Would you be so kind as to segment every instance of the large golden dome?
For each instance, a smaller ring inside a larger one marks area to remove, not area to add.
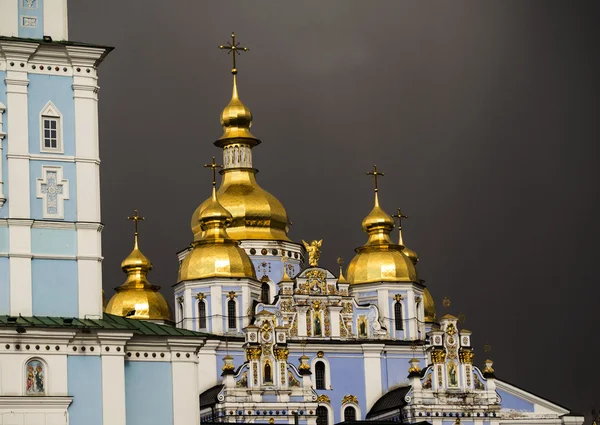
[[[110,300],[107,305],[105,311],[110,314],[126,317],[132,319],[167,320],[171,320],[171,313],[168,305],[165,299],[159,291],[160,286],[152,285],[147,281],[147,273],[152,269],[152,265],[149,259],[139,250],[138,243],[138,235],[136,230],[134,238],[134,247],[132,251],[121,264],[122,269],[127,275],[126,283],[114,289],[117,291]]]
[[[424,300],[424,319],[426,323],[436,322],[437,321],[435,305],[434,300],[431,294],[427,288],[424,288],[423,296]]]
[[[379,205],[378,193],[375,191],[375,204],[372,210],[362,222],[362,228],[369,236],[366,244],[356,249],[357,253],[348,266],[346,279],[352,284],[356,284],[380,282],[418,282],[417,274],[415,266],[410,258],[402,252],[402,246],[392,243],[390,233],[394,227],[394,221]]]
[[[248,107],[239,100],[236,75],[233,75],[233,91],[232,98],[221,114],[221,122],[224,132],[220,139],[215,142],[216,146],[223,148],[224,154],[224,168],[221,172],[223,176],[222,182],[217,194],[220,204],[231,213],[231,223],[227,229],[229,236],[237,240],[273,240],[290,241],[287,235],[288,229],[288,217],[286,211],[280,201],[258,185],[255,176],[256,171],[252,166],[252,148],[260,143],[260,140],[254,137],[249,130],[252,124],[252,115]],[[191,220],[192,232],[197,233],[200,226],[199,219],[201,212],[210,198],[196,208]]]
[[[178,282],[215,277],[256,278],[253,263],[244,250],[239,247],[238,243],[230,237],[226,229],[227,225],[231,223],[232,218],[230,213],[220,204],[214,185],[211,198],[204,202],[198,210],[199,212],[198,226],[193,227],[194,237],[193,248],[183,261],[180,268]]]

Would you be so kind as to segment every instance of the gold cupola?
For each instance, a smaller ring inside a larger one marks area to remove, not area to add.
[[[206,166],[213,169],[213,184],[211,197],[203,203],[203,208],[199,211],[198,226],[194,232],[194,240],[191,250],[183,261],[179,270],[178,282],[216,277],[231,278],[249,278],[256,279],[255,269],[251,260],[243,249],[239,247],[239,243],[230,237],[226,228],[232,221],[232,216],[221,204],[216,193],[215,170],[217,166],[214,157],[212,164]]]
[[[121,268],[128,275],[125,283],[115,288],[116,292],[107,304],[105,312],[111,314],[125,317],[131,319],[141,319],[163,321],[171,321],[171,313],[168,305],[163,295],[159,292],[160,286],[150,284],[146,277],[152,266],[150,260],[139,250],[138,241],[138,221],[145,219],[139,216],[136,209],[134,216],[127,218],[135,222],[134,247],[130,254],[121,262]]]
[[[383,173],[377,171],[374,165],[374,171],[366,174],[373,175],[375,182],[375,194],[374,207],[362,222],[362,228],[369,235],[366,244],[356,249],[357,253],[348,266],[346,277],[347,281],[352,284],[357,284],[381,282],[418,282],[417,274],[415,266],[409,257],[402,253],[402,246],[391,242],[390,234],[394,227],[394,219],[382,209],[379,204],[377,181],[377,176],[383,176]]]
[[[223,128],[223,135],[213,144],[223,149],[223,179],[217,193],[220,204],[231,213],[231,223],[227,230],[230,237],[239,240],[274,240],[289,241],[287,234],[289,220],[285,209],[279,200],[258,185],[255,175],[257,171],[252,164],[252,148],[260,144],[260,140],[251,134],[252,116],[251,110],[239,99],[237,83],[237,69],[235,63],[236,54],[249,50],[235,42],[235,35],[232,33],[232,41],[226,45],[218,47],[229,51],[233,58],[233,87],[232,98],[221,114],[221,124]],[[206,200],[194,212],[191,222],[192,231],[196,232],[199,226],[199,213],[210,200]]]

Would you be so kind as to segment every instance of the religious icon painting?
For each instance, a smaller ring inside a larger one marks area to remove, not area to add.
[[[358,326],[358,336],[360,337],[364,337],[364,338],[368,337],[368,327],[367,316],[365,315],[359,315],[358,318],[357,322]]]
[[[450,388],[454,388],[458,387],[458,369],[456,363],[451,361],[447,364],[448,382],[448,387]]]
[[[45,395],[45,366],[39,359],[33,359],[27,362],[25,370],[26,384],[26,395]]]
[[[426,390],[432,389],[432,374],[430,371],[425,378],[425,379],[422,385],[422,388]]]

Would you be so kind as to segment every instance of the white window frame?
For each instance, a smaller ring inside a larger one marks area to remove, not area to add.
[[[196,307],[197,329],[199,330],[208,331],[209,327],[209,326],[208,304],[206,298],[201,299],[203,300],[196,299]],[[201,322],[200,313],[200,306],[201,302],[204,306],[205,312],[205,322],[206,326],[204,327],[200,326]]]
[[[334,425],[335,423],[334,418],[334,414],[332,406],[328,403],[323,402],[319,402],[318,405],[318,407],[324,407],[327,409],[328,415],[328,425]]]
[[[340,409],[340,422],[341,422],[345,421],[344,412],[347,407],[352,407],[355,409],[356,415],[356,421],[361,421],[362,416],[361,413],[360,407],[356,403],[352,402],[343,403]]]
[[[319,390],[321,391],[330,390],[332,385],[331,383],[330,374],[331,369],[329,361],[324,356],[322,357],[315,356],[311,362],[311,371],[313,371],[312,376],[312,385],[315,390],[316,388],[316,371],[315,366],[318,361],[322,361],[325,366],[325,390]]]
[[[45,153],[64,153],[63,134],[63,116],[56,106],[50,101],[49,101],[42,110],[40,114],[40,152]],[[56,148],[48,147],[45,146],[45,132],[44,121],[45,119],[56,120],[57,124],[56,133],[56,141],[57,145]]]
[[[225,311],[228,313],[224,316],[226,317],[225,326],[225,332],[233,332],[237,333],[240,332],[240,318],[241,320],[239,309],[239,305],[237,297],[229,298],[227,295],[225,303]],[[235,305],[235,311],[236,313],[235,320],[236,328],[229,328],[229,301],[234,301]]]

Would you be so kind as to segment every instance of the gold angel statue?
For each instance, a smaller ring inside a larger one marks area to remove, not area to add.
[[[318,241],[314,240],[309,244],[303,240],[302,241],[306,250],[309,255],[309,264],[314,267],[318,266],[318,262],[320,258],[320,251],[322,244],[322,240]]]

